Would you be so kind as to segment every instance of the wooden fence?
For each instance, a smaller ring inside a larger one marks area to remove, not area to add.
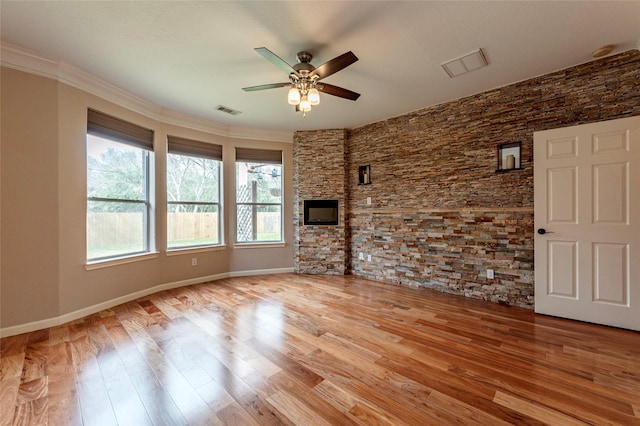
[[[88,240],[92,246],[101,247],[125,244],[135,244],[140,242],[143,234],[143,220],[142,213],[88,212],[87,217],[87,224]],[[210,239],[218,240],[217,217],[219,213],[168,213],[167,218],[168,227],[167,232],[168,241]],[[257,224],[259,233],[279,232],[279,213],[267,212],[258,214]]]

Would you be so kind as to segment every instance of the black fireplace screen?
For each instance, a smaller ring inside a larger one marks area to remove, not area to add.
[[[304,225],[338,225],[338,200],[304,200]]]

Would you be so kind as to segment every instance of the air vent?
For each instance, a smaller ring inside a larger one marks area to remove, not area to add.
[[[489,65],[481,49],[477,49],[477,50],[457,58],[453,59],[442,64],[441,65],[450,77],[452,78],[483,67]]]
[[[232,115],[237,115],[241,113],[241,111],[235,110],[228,107],[221,105],[219,105],[215,107],[215,110],[219,111]]]

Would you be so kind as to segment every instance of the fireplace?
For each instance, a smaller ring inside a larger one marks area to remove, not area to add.
[[[304,200],[304,225],[338,225],[338,200]]]

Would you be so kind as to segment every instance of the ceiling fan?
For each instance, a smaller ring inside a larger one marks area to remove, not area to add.
[[[267,84],[242,88],[248,92],[291,86],[288,95],[288,103],[296,106],[296,111],[310,112],[311,106],[319,104],[319,91],[335,96],[356,101],[360,94],[347,89],[326,83],[320,83],[321,80],[349,66],[359,59],[350,51],[330,60],[317,68],[311,64],[312,56],[309,52],[303,51],[297,54],[298,63],[292,66],[265,47],[259,47],[254,49],[271,63],[289,75],[289,82]]]

